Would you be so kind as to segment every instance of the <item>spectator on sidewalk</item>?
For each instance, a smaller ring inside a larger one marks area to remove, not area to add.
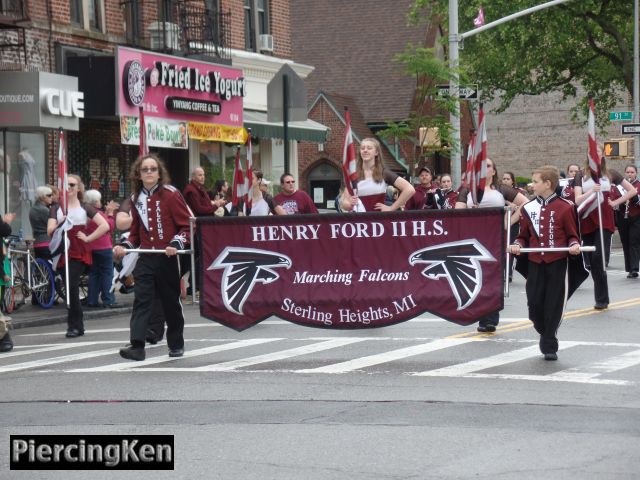
[[[101,236],[89,244],[92,255],[92,262],[89,272],[88,294],[87,307],[92,308],[100,308],[99,299],[102,298],[102,306],[112,308],[117,307],[114,294],[111,290],[113,278],[113,243],[111,237],[115,226],[114,213],[120,205],[111,200],[102,212],[101,193],[97,190],[87,190],[85,194],[86,203],[96,209],[109,225],[109,230]],[[78,235],[89,235],[97,228],[97,224],[91,220],[87,226],[86,232]]]
[[[49,244],[51,237],[47,231],[48,220],[50,212],[50,208],[53,202],[53,196],[52,189],[47,186],[40,186],[36,188],[36,201],[29,211],[29,218],[34,238],[34,253],[36,258],[40,258],[48,260],[52,257],[49,249]]]
[[[0,353],[8,352],[12,350],[14,345],[8,330],[8,317],[5,317],[0,311]],[[0,246],[2,243],[3,238],[11,234],[11,223],[16,217],[15,213],[7,213],[0,219]],[[0,265],[4,263],[4,254],[1,248],[0,251]]]
[[[297,190],[295,186],[295,178],[289,173],[285,173],[281,175],[280,180],[282,191],[273,198],[276,205],[280,205],[286,212],[288,214],[308,214],[319,213],[313,201],[307,193],[301,190]]]

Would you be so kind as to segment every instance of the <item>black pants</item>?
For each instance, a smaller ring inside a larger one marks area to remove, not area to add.
[[[583,243],[586,246],[596,246],[596,252],[589,252],[585,254],[585,260],[590,270],[594,285],[594,290],[595,302],[598,304],[609,305],[609,298],[607,274],[603,267],[603,251],[606,264],[609,263],[610,250],[611,244],[612,232],[605,230],[603,231],[604,245],[604,250],[602,247],[600,237],[600,231],[597,230],[591,233],[582,235]]]
[[[640,217],[629,217],[620,221],[619,227],[619,233],[623,249],[625,265],[625,272],[639,272],[640,256]]]
[[[81,332],[84,332],[83,316],[83,312],[79,296],[79,292],[80,278],[85,269],[85,264],[81,261],[69,258],[69,297],[70,305],[68,311],[68,329],[76,329]]]
[[[556,353],[558,349],[558,342],[556,334],[561,321],[566,302],[567,282],[567,258],[544,264],[529,262],[526,289],[529,317],[533,321],[535,330],[540,334],[540,349],[542,353]]]
[[[161,303],[167,325],[167,342],[170,349],[184,348],[183,330],[184,326],[184,318],[180,301],[180,293],[178,260],[177,256],[169,257],[163,254],[140,254],[134,272],[135,282],[134,293],[135,297],[130,325],[130,338],[133,346],[143,348],[153,310],[154,299],[158,298]]]

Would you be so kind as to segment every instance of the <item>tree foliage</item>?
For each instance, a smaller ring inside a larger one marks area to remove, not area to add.
[[[605,116],[618,103],[625,100],[624,93],[633,94],[633,2],[625,0],[573,0],[511,21],[465,39],[460,52],[460,65],[474,84],[478,83],[485,101],[496,99],[500,102],[496,112],[504,111],[517,96],[561,92],[563,100],[578,96],[578,85],[595,98],[599,126],[605,125],[608,120]],[[473,20],[482,4],[486,23],[543,3],[537,0],[459,0],[459,32],[473,30]],[[409,16],[415,21],[430,20],[434,14],[442,19],[445,29],[448,24],[448,0],[417,0]],[[585,119],[587,95],[583,95],[573,113],[575,119],[580,112]]]
[[[414,171],[414,158],[417,153],[418,158],[424,156],[428,148],[434,148],[425,145],[425,136],[427,129],[436,129],[441,145],[445,145],[449,148],[459,148],[453,144],[452,133],[452,127],[448,120],[450,113],[454,112],[454,101],[447,96],[438,96],[438,84],[448,84],[452,78],[453,74],[446,61],[437,57],[434,49],[409,44],[402,53],[397,54],[395,59],[402,67],[405,74],[414,78],[416,86],[414,96],[414,107],[408,119],[401,122],[387,122],[387,128],[377,133],[383,138],[410,140],[418,152],[401,152],[408,161],[410,173]],[[464,75],[459,73],[464,80]]]

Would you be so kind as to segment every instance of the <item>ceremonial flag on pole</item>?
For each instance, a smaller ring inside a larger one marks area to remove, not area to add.
[[[249,133],[247,143],[246,173],[244,184],[244,192],[245,206],[250,207],[252,203],[252,199],[250,194],[252,178],[253,171],[252,168],[252,147],[251,134],[249,130]]]
[[[243,197],[247,193],[245,190],[245,180],[241,165],[240,158],[240,147],[237,147],[234,172],[233,178],[232,199],[232,205],[237,207],[239,199]]]
[[[343,145],[343,160],[342,167],[345,186],[350,195],[354,195],[354,184],[358,181],[355,149],[354,147],[350,116],[348,109],[345,106],[345,137]]]
[[[482,104],[481,103],[478,120],[478,130],[474,142],[473,150],[474,160],[474,166],[471,191],[474,205],[478,205],[480,202],[485,189],[487,173],[487,142],[485,117]]]
[[[482,6],[480,6],[479,9],[477,17],[474,19],[473,23],[475,27],[479,27],[484,25],[485,21],[484,14]]]
[[[139,107],[139,156],[148,155],[149,151],[147,141],[146,126],[144,116],[144,111],[143,107]]]
[[[475,140],[475,133],[472,133],[470,139],[468,147],[466,165],[465,173],[462,179],[462,187],[470,187],[474,169],[474,162],[473,147]]]
[[[68,179],[67,168],[66,145],[64,132],[61,127],[59,130],[59,142],[58,165],[58,174],[57,185],[59,192],[60,207],[65,216],[67,214],[68,202]]]
[[[600,183],[601,171],[601,161],[598,155],[597,148],[597,144],[595,132],[595,111],[593,99],[589,98],[588,126],[588,153],[589,169],[592,177],[595,183]],[[582,218],[586,218],[598,207],[598,197],[602,203],[604,199],[603,195],[598,196],[593,191],[578,207],[578,212]]]
[[[598,183],[601,176],[601,160],[597,151],[597,145],[595,131],[595,109],[593,99],[589,97],[588,129],[588,147],[589,167],[593,178],[596,183]]]

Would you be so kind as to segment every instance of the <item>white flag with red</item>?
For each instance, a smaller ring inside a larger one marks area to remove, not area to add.
[[[358,181],[355,148],[353,142],[353,136],[351,126],[351,121],[349,111],[345,109],[345,137],[343,145],[343,160],[342,167],[345,186],[350,195],[354,195],[354,184]]]
[[[58,174],[57,185],[59,192],[60,207],[65,216],[67,214],[68,202],[68,178],[67,167],[66,144],[64,130],[63,132],[62,127],[59,131],[59,138],[58,169]]]
[[[238,146],[236,154],[235,165],[233,178],[232,199],[232,205],[237,206],[240,198],[244,197],[247,192],[246,191],[245,179],[241,165],[240,158],[240,149]]]
[[[478,122],[478,130],[474,142],[473,152],[474,158],[474,167],[471,185],[471,191],[474,205],[478,205],[481,200],[486,185],[487,169],[487,145],[486,124],[485,117],[482,105],[480,107]]]
[[[591,176],[595,183],[600,183],[601,171],[601,160],[598,155],[595,128],[595,109],[593,99],[589,98],[588,125],[588,154],[589,168]],[[597,196],[593,191],[578,207],[578,212],[581,218],[586,218],[597,208],[598,204],[597,199],[600,198],[600,202],[604,201],[604,195]]]
[[[251,134],[249,134],[247,142],[246,173],[244,183],[244,192],[245,206],[250,207],[252,203],[251,194],[250,196],[252,177],[253,172],[252,165],[252,149]]]
[[[465,173],[462,178],[462,187],[470,187],[474,169],[474,159],[473,148],[475,141],[475,134],[472,134],[469,142],[467,154],[466,166]]]
[[[143,107],[139,107],[139,156],[148,155],[149,151],[147,140],[146,127],[144,116],[144,111]]]

